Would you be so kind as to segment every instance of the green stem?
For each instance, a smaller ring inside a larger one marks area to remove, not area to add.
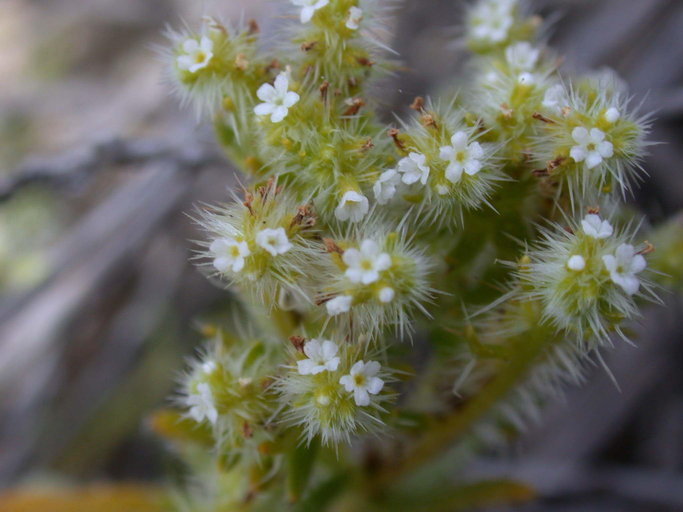
[[[479,393],[461,408],[455,411],[428,431],[410,452],[402,459],[387,467],[379,473],[375,481],[374,490],[382,490],[398,482],[405,476],[433,458],[441,454],[461,436],[467,433],[477,421],[487,415],[496,404],[507,396],[516,385],[526,377],[544,355],[548,347],[556,341],[556,337],[542,327],[528,333],[523,346],[517,346],[514,358],[504,365],[498,375],[485,385]]]

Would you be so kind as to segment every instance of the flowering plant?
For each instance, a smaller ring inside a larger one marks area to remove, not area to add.
[[[543,23],[519,0],[478,0],[468,7],[463,38],[472,54],[470,79],[459,94],[445,93],[435,99],[414,98],[411,116],[390,126],[379,120],[375,90],[390,87],[395,66],[381,41],[387,16],[381,0],[291,0],[290,39],[269,50],[260,45],[256,23],[230,27],[210,17],[197,33],[173,33],[169,64],[179,93],[214,123],[220,144],[249,184],[226,204],[199,208],[196,217],[206,235],[196,255],[203,272],[237,292],[232,316],[206,328],[207,346],[184,377],[176,411],[158,415],[157,427],[173,440],[199,476],[178,501],[180,510],[281,510],[287,500],[300,510],[415,510],[452,510],[452,504],[479,505],[466,486],[445,480],[438,460],[459,464],[465,448],[507,436],[565,380],[580,381],[583,365],[615,336],[628,339],[623,326],[638,315],[642,302],[658,300],[644,227],[619,202],[645,174],[640,163],[648,144],[649,117],[633,109],[623,83],[609,71],[576,78],[563,73],[553,52],[541,42]],[[490,493],[515,498],[529,493],[501,482]]]

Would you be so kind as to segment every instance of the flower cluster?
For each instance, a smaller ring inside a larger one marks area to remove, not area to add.
[[[480,134],[466,123],[463,111],[452,107],[443,108],[423,103],[419,99],[418,115],[410,122],[404,123],[403,130],[396,137],[396,148],[400,157],[395,168],[388,169],[378,175],[373,186],[374,199],[387,213],[398,212],[404,217],[406,205],[418,205],[408,216],[413,223],[435,222],[451,229],[457,227],[464,211],[479,208],[487,203],[487,199],[500,179],[498,158],[496,153],[497,145],[479,141]]]
[[[210,437],[215,455],[209,474],[219,473],[214,509],[274,510],[281,506],[283,489],[292,504],[304,496],[306,508],[328,510],[314,499],[328,495],[333,508],[345,509],[319,476],[345,473],[358,457],[339,452],[365,432],[380,435],[376,456],[383,459],[370,486],[388,480],[381,474],[397,462],[397,475],[410,464],[438,454],[441,444],[465,429],[442,429],[454,422],[476,429],[474,410],[495,422],[501,413],[515,425],[523,423],[523,407],[535,407],[559,381],[578,380],[589,353],[637,316],[641,299],[656,299],[652,281],[656,259],[640,225],[627,221],[634,215],[619,205],[620,196],[640,178],[649,120],[631,107],[625,87],[611,72],[579,77],[567,74],[541,36],[542,24],[523,0],[474,0],[467,11],[463,43],[474,55],[457,95],[449,90],[431,99],[414,97],[409,115],[388,125],[379,114],[384,94],[398,89],[387,72],[397,68],[385,48],[382,2],[367,0],[281,0],[288,10],[290,41],[278,40],[276,56],[258,41],[260,29],[254,20],[233,28],[209,18],[197,32],[172,33],[167,66],[182,97],[212,117],[220,146],[243,176],[244,192],[224,206],[198,206],[196,217],[205,234],[195,257],[205,274],[237,292],[215,312],[223,331],[182,379],[182,426],[191,425],[189,438]],[[421,443],[413,454],[403,445],[394,459],[386,459],[382,433],[412,428],[415,435],[399,436],[397,443]],[[352,501],[370,490],[379,500],[386,489],[362,489],[344,495]],[[408,386],[392,386],[399,374],[409,378],[420,375]],[[434,410],[448,416],[445,422],[430,421]],[[444,402],[444,389],[456,389],[458,396]],[[676,246],[670,245],[666,261],[675,261]],[[394,388],[400,393],[401,410],[394,407]],[[420,350],[408,342],[416,331]],[[355,485],[364,478],[353,478],[338,485]],[[240,333],[239,324],[249,325],[250,333]],[[484,426],[498,433],[500,422]]]
[[[566,230],[559,227],[544,232],[544,240],[527,254],[531,260],[520,268],[519,275],[530,297],[541,300],[545,315],[557,326],[568,331],[573,331],[582,339],[596,338],[605,339],[622,320],[635,317],[637,308],[634,297],[640,294],[641,287],[652,298],[652,283],[641,275],[647,265],[643,254],[649,252],[646,244],[637,249],[630,243],[635,235],[627,230],[617,231],[609,221],[592,212]]]
[[[274,182],[270,181],[253,192],[246,192],[245,200],[241,202],[236,198],[232,204],[209,211],[201,211],[200,224],[211,236],[207,249],[199,255],[209,270],[232,283],[241,285],[247,293],[251,293],[267,302],[278,296],[281,290],[295,293],[305,298],[306,276],[318,256],[312,240],[315,235],[315,216],[308,206],[300,204]]]
[[[568,92],[563,85],[555,84],[546,91],[541,109],[548,115],[533,151],[540,167],[544,164],[551,179],[558,180],[562,187],[592,197],[613,192],[624,193],[641,177],[640,159],[647,144],[645,138],[649,130],[649,116],[636,114],[629,107],[629,103],[613,77],[599,80],[589,80],[581,86]]]
[[[350,317],[360,332],[372,334],[382,330],[386,326],[393,326],[401,334],[411,331],[411,318],[416,310],[426,313],[425,304],[431,300],[434,290],[430,287],[428,277],[436,264],[410,245],[403,235],[393,232],[387,234],[375,233],[367,237],[356,231],[351,238],[341,239],[332,243],[326,260],[324,284],[319,302],[324,304],[328,315],[344,321]]]
[[[320,436],[324,444],[348,441],[351,434],[361,432],[375,432],[383,426],[381,416],[384,411],[384,406],[392,397],[385,392],[385,383],[389,378],[389,373],[376,361],[359,359],[357,347],[347,343],[339,344],[327,339],[311,339],[303,343],[302,349],[295,354],[296,363],[280,381],[278,387],[289,408],[286,414],[286,423],[303,428],[302,435],[309,442],[316,436]]]
[[[273,347],[258,341],[241,340],[236,345],[226,348],[226,336],[218,334],[211,342],[211,352],[195,362],[185,381],[183,394],[180,399],[181,404],[187,409],[187,415],[198,423],[210,427],[217,445],[222,449],[241,450],[245,456],[255,457],[258,444],[271,438],[273,430],[267,427],[273,404],[269,390],[270,382],[268,372]]]

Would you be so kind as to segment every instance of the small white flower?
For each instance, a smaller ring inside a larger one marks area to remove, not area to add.
[[[317,10],[329,4],[329,0],[291,0],[292,4],[296,6],[302,7],[300,15],[300,19],[301,23],[308,23],[311,19]]]
[[[450,162],[445,172],[446,179],[453,183],[457,183],[461,178],[463,171],[467,174],[472,176],[476,174],[481,170],[482,166],[480,159],[484,156],[484,152],[481,146],[478,142],[473,142],[468,144],[468,138],[466,132],[460,131],[454,134],[451,138],[451,145],[440,147],[440,159]]]
[[[300,97],[297,93],[289,90],[289,79],[286,72],[281,72],[276,78],[273,85],[266,83],[260,86],[257,92],[257,97],[264,102],[259,104],[254,109],[255,114],[259,116],[270,115],[271,122],[278,123],[282,121],[287,115],[289,109],[299,101]]]
[[[440,184],[439,183],[436,187],[436,190],[439,195],[445,195],[449,192],[449,188],[447,186]]]
[[[587,169],[591,169],[601,164],[605,158],[609,158],[613,156],[613,144],[605,140],[605,133],[596,128],[592,128],[589,132],[585,127],[576,127],[572,132],[572,137],[577,144],[571,148],[570,155],[576,163],[585,161]]]
[[[378,244],[374,240],[366,239],[360,244],[360,250],[353,248],[347,249],[343,254],[342,258],[347,267],[345,274],[348,279],[354,283],[370,284],[378,280],[380,272],[388,269],[391,265],[391,257],[386,252],[381,252]]]
[[[592,238],[601,239],[610,237],[613,233],[613,228],[609,221],[601,219],[599,215],[595,214],[587,214],[581,222],[584,233]]]
[[[363,17],[363,10],[355,6],[352,6],[349,10],[345,26],[351,30],[358,30],[361,21]]]
[[[538,61],[540,53],[540,49],[534,48],[529,42],[521,42],[508,46],[505,51],[505,54],[507,62],[513,69],[520,71],[532,71],[536,65]]]
[[[384,171],[379,177],[373,186],[373,190],[377,204],[384,205],[395,195],[397,188],[401,181],[401,178],[398,172],[394,169],[389,169],[391,170]]]
[[[215,362],[210,360],[209,361],[205,361],[201,366],[202,372],[207,375],[211,374],[215,371],[217,367]]]
[[[422,153],[412,152],[406,157],[401,159],[398,164],[398,172],[402,173],[402,181],[406,184],[412,184],[418,181],[422,184],[426,184],[428,178],[430,173],[430,168],[426,164],[426,157]]]
[[[276,229],[268,228],[260,230],[256,235],[255,239],[255,243],[264,249],[273,256],[285,253],[291,249],[292,245],[289,241],[284,228],[280,227]]]
[[[561,114],[564,108],[568,105],[569,101],[563,85],[557,84],[547,89],[542,102],[543,107],[556,112],[556,113]]]
[[[331,316],[334,316],[348,312],[350,309],[352,300],[352,296],[346,295],[340,295],[328,301],[326,304],[327,313]]]
[[[235,273],[239,272],[243,269],[245,262],[245,258],[251,254],[248,245],[245,241],[237,241],[232,238],[221,238],[213,241],[210,247],[210,252],[214,254],[213,266],[220,272],[226,272],[230,270]]]
[[[218,413],[214,403],[213,395],[209,384],[205,382],[202,382],[196,385],[196,392],[189,394],[186,400],[186,404],[190,407],[189,412],[190,416],[197,422],[201,422],[205,419],[208,419],[211,424],[216,424],[218,417]]]
[[[204,35],[198,42],[195,38],[189,38],[182,43],[182,48],[183,54],[179,55],[176,60],[178,68],[182,70],[194,73],[207,66],[213,57],[213,41]]]
[[[580,255],[572,255],[567,262],[567,267],[574,271],[580,271],[584,269],[586,264],[585,259]]]
[[[298,372],[302,375],[314,375],[326,371],[336,371],[341,359],[337,355],[338,347],[335,343],[329,340],[320,341],[316,339],[312,339],[304,344],[303,350],[308,359],[301,360],[297,362]]]
[[[367,198],[358,192],[354,191],[347,191],[342,197],[340,203],[335,210],[335,215],[339,220],[343,221],[358,222],[366,215],[369,210],[369,203]]]
[[[605,112],[604,116],[606,121],[610,123],[615,123],[620,118],[620,114],[619,110],[613,107],[611,107]]]
[[[536,80],[535,76],[533,74],[526,72],[522,72],[518,77],[518,83],[520,84],[529,86],[534,84]]]
[[[380,302],[384,303],[388,303],[392,301],[394,299],[395,295],[395,291],[393,288],[389,287],[383,287],[379,292],[379,298]]]
[[[384,381],[377,376],[381,368],[380,364],[375,361],[370,361],[366,363],[362,361],[358,361],[352,367],[349,374],[341,377],[339,383],[344,387],[347,392],[353,392],[354,396],[354,400],[357,406],[366,406],[370,404],[370,394],[376,395],[381,391],[384,385]]]
[[[641,255],[636,253],[635,248],[629,244],[621,244],[616,250],[615,255],[604,255],[602,259],[604,264],[610,275],[611,280],[623,289],[627,294],[632,295],[638,292],[640,282],[636,275],[644,270],[647,265],[645,258]]]
[[[513,12],[512,12],[515,2],[504,0],[491,0],[487,2],[481,2],[473,12],[472,21],[472,34],[475,39],[483,40],[493,43],[499,43],[504,41],[508,36],[509,31],[514,22]]]

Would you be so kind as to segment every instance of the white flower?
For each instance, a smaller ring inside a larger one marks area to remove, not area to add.
[[[591,169],[601,164],[605,158],[609,158],[613,156],[613,144],[605,140],[605,133],[596,128],[592,128],[589,132],[585,127],[576,127],[572,132],[572,136],[577,145],[573,146],[569,154],[576,163],[585,161],[587,169]]]
[[[401,181],[401,178],[398,172],[394,169],[389,169],[391,170],[384,171],[379,177],[373,186],[373,190],[377,204],[384,205],[395,195],[397,188]]]
[[[561,84],[557,84],[547,89],[542,102],[543,107],[561,114],[563,109],[567,106],[569,102],[564,88]]]
[[[532,71],[536,65],[540,54],[540,50],[533,47],[529,42],[520,42],[515,44],[508,46],[505,51],[506,60],[510,66],[516,70],[523,71]]]
[[[638,292],[640,282],[636,275],[645,269],[647,264],[645,258],[641,255],[636,253],[634,247],[629,244],[621,244],[616,250],[615,255],[604,255],[602,259],[604,264],[610,275],[611,280],[623,289],[627,294],[632,295]]]
[[[213,395],[209,384],[205,382],[202,382],[196,385],[196,392],[189,394],[186,400],[186,404],[190,407],[189,414],[196,422],[202,422],[205,418],[209,420],[211,424],[216,424],[218,417],[218,413],[214,403]]]
[[[620,113],[617,108],[611,107],[605,112],[604,116],[606,121],[610,123],[615,123],[620,117]]]
[[[412,152],[406,157],[401,159],[398,164],[398,172],[402,173],[402,181],[406,184],[412,184],[418,181],[422,184],[426,184],[431,169],[426,164],[426,157],[422,153]]]
[[[314,375],[326,371],[336,371],[341,359],[336,355],[338,351],[338,347],[334,342],[327,340],[320,341],[316,339],[313,339],[304,344],[303,350],[308,359],[301,360],[297,362],[298,372],[302,375]]]
[[[606,220],[602,220],[598,214],[587,214],[581,222],[584,233],[589,236],[598,239],[602,239],[610,237],[613,233],[613,226]]]
[[[331,316],[335,316],[344,313],[349,312],[352,300],[352,296],[346,295],[340,295],[328,301],[326,304],[327,313]]]
[[[466,132],[460,131],[454,134],[451,138],[451,146],[444,146],[440,148],[440,158],[449,162],[449,164],[445,172],[446,179],[453,183],[457,183],[461,178],[463,171],[469,175],[475,175],[481,170],[482,165],[480,160],[484,154],[482,147],[478,142],[473,142],[468,144],[468,138]]]
[[[273,85],[266,83],[260,86],[257,92],[257,97],[264,102],[259,104],[254,109],[255,114],[259,116],[270,115],[271,122],[278,123],[282,121],[287,115],[289,109],[299,101],[300,97],[297,93],[289,90],[289,80],[286,72],[281,72],[276,78]]]
[[[363,10],[355,6],[353,6],[349,9],[347,19],[345,25],[348,28],[352,30],[357,30],[363,17]]]
[[[567,264],[568,268],[574,271],[580,271],[584,269],[586,264],[585,259],[580,255],[573,255],[568,259]]]
[[[344,387],[346,391],[354,393],[354,400],[357,406],[366,406],[370,404],[370,394],[376,395],[381,391],[384,385],[384,381],[377,376],[381,367],[379,363],[375,361],[370,361],[366,363],[362,361],[358,361],[352,367],[349,374],[341,377],[339,383]]]
[[[217,366],[215,362],[211,360],[209,360],[204,362],[201,366],[202,372],[207,375],[209,375],[213,373],[217,368]]]
[[[535,83],[536,79],[534,75],[525,71],[518,76],[518,83],[522,84],[523,85],[532,85]]]
[[[343,221],[358,222],[368,213],[369,207],[368,199],[363,195],[355,191],[347,191],[342,197],[340,203],[335,210],[335,215],[339,220]]]
[[[436,190],[439,195],[445,195],[449,192],[449,188],[446,186],[442,184],[437,184],[436,186]]]
[[[284,228],[280,227],[276,229],[268,228],[260,230],[256,235],[255,239],[255,243],[264,249],[273,256],[285,253],[291,249],[292,245],[289,241]]]
[[[347,267],[345,274],[348,279],[354,283],[360,283],[367,285],[376,281],[379,279],[379,273],[388,269],[391,265],[391,257],[386,252],[381,252],[378,244],[374,240],[366,239],[360,244],[360,250],[353,248],[347,249],[343,254],[342,258]]]
[[[474,38],[494,43],[499,43],[505,40],[508,36],[509,31],[514,22],[514,19],[512,10],[516,2],[507,0],[491,0],[487,2],[480,2],[475,9],[471,18],[472,26],[472,34]]]
[[[219,272],[226,272],[230,269],[231,271],[236,273],[241,271],[244,266],[246,257],[250,255],[250,251],[248,245],[245,241],[237,241],[232,238],[220,238],[212,242],[210,249],[214,256],[213,265]]]
[[[317,10],[329,4],[329,0],[291,0],[293,5],[302,7],[300,15],[300,19],[301,23],[307,23],[310,21],[316,10]]]
[[[182,70],[194,73],[207,66],[213,57],[213,41],[204,35],[198,42],[195,38],[189,38],[182,43],[182,48],[183,54],[179,55],[176,60],[178,68]]]
[[[395,296],[395,292],[393,288],[389,287],[383,287],[379,292],[379,298],[380,302],[384,303],[388,303],[392,301],[393,300]]]

